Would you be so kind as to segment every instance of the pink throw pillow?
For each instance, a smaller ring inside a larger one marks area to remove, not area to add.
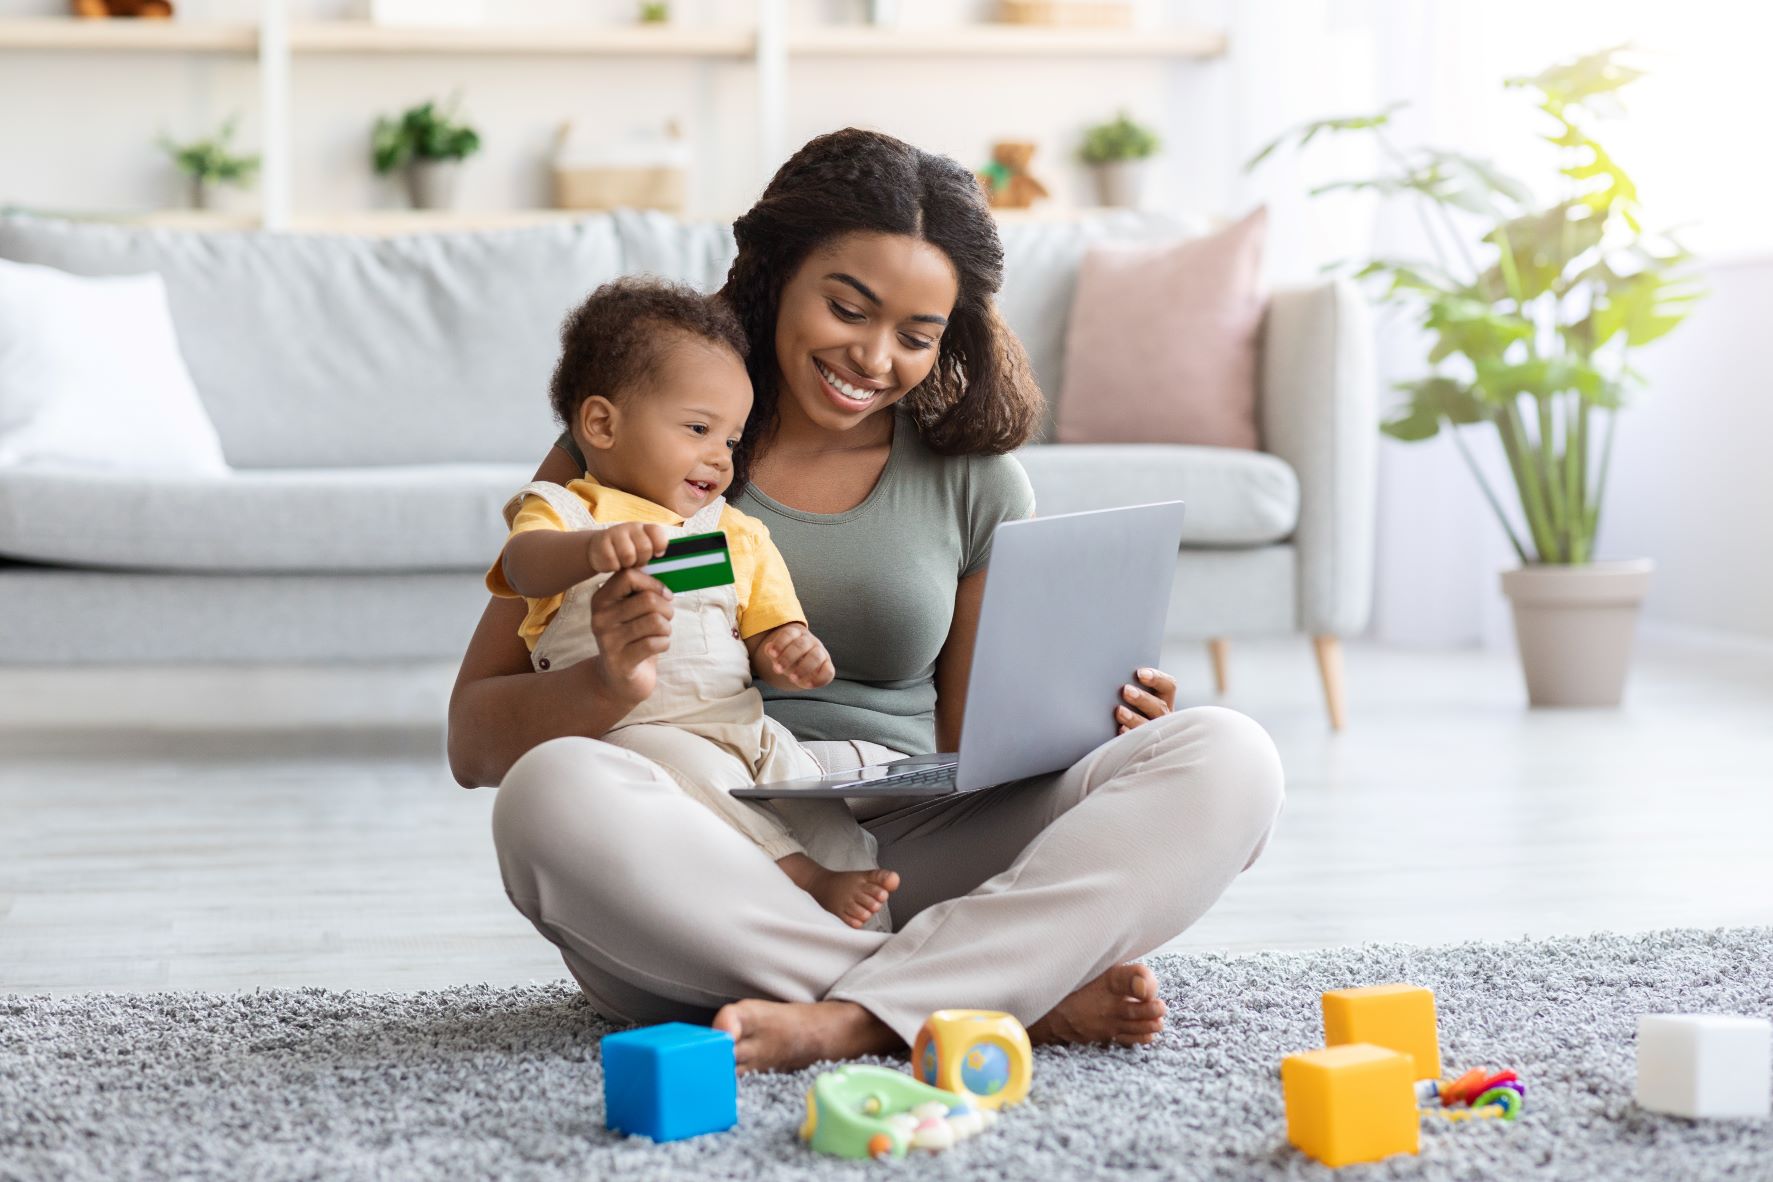
[[[1259,445],[1256,417],[1257,339],[1265,302],[1259,279],[1267,216],[1261,207],[1238,222],[1211,235],[1163,246],[1103,246],[1088,251],[1082,262],[1067,335],[1067,357],[1057,416],[1057,440],[1063,443],[1178,443],[1254,449]]]

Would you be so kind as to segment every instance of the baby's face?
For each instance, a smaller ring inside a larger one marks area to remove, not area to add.
[[[612,425],[615,445],[602,453],[599,464],[605,483],[646,498],[688,518],[726,490],[733,479],[733,453],[738,444],[754,398],[745,364],[731,351],[707,342],[687,339],[671,347],[643,385],[619,399]]]

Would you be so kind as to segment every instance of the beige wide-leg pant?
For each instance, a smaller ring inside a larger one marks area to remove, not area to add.
[[[596,1010],[610,1017],[642,1023],[708,1020],[719,1006],[740,998],[855,1001],[910,1042],[928,1013],[939,1008],[1001,1009],[1030,1024],[1074,990],[1116,963],[1148,953],[1194,923],[1264,848],[1283,801],[1282,770],[1273,742],[1254,721],[1228,709],[1200,706],[1161,717],[1101,746],[1068,770],[955,797],[906,802],[869,802],[857,812],[878,843],[880,864],[902,874],[892,905],[897,932],[853,930],[798,888],[754,845],[693,800],[656,764],[622,748],[584,738],[553,739],[520,758],[499,788],[492,825],[504,883],[516,907],[554,944]],[[869,744],[808,744],[820,761],[832,767],[876,760],[884,750]]]

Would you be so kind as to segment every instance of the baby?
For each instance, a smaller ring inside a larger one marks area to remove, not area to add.
[[[728,796],[733,787],[818,775],[821,768],[785,727],[766,716],[752,676],[780,689],[811,689],[830,683],[835,669],[825,648],[809,629],[782,557],[762,523],[724,502],[752,404],[744,331],[724,303],[680,285],[626,278],[600,287],[562,324],[562,354],[551,383],[552,406],[586,457],[586,475],[564,486],[535,481],[505,506],[511,534],[485,581],[494,595],[525,598],[529,609],[520,629],[538,671],[558,670],[598,654],[591,623],[590,597],[615,571],[648,563],[674,538],[719,530],[726,535],[735,582],[674,595],[669,649],[641,663],[655,665],[653,692],[602,738],[657,762],[694,798],[760,847],[796,884],[853,927],[886,927],[884,905],[899,876],[877,868],[875,844],[840,800],[753,803]]]

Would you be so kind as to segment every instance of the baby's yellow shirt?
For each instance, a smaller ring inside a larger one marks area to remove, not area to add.
[[[794,590],[787,566],[763,522],[726,504],[718,522],[728,540],[738,601],[738,626],[743,639],[791,622],[807,621]],[[603,485],[586,475],[565,487],[585,504],[593,520],[601,524],[636,522],[681,526],[685,519],[650,500]],[[541,497],[526,495],[512,522],[510,536],[532,529],[568,529],[553,508]],[[564,600],[563,594],[541,599],[527,599],[528,611],[519,631],[531,652]],[[496,597],[519,598],[504,578],[501,554],[486,574],[486,587]]]

